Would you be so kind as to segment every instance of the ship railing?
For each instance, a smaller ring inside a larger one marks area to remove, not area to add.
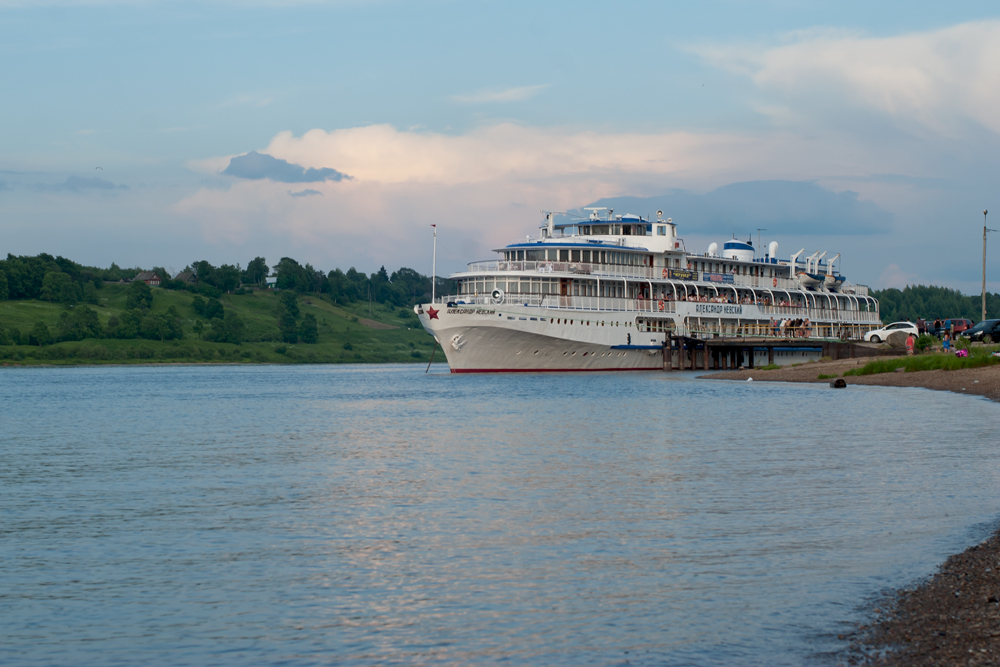
[[[505,306],[525,306],[552,309],[566,309],[592,311],[629,311],[653,313],[676,313],[675,302],[666,300],[634,299],[611,297],[583,296],[565,296],[549,294],[528,294],[508,293],[500,300],[493,299],[491,295],[457,295],[437,298],[437,302],[446,306],[490,306],[496,308]]]
[[[784,341],[808,341],[813,340],[817,342],[833,340],[861,340],[863,336],[871,327],[858,323],[833,323],[811,324],[809,328],[801,327],[773,327],[765,323],[745,322],[738,325],[727,325],[719,326],[713,323],[682,325],[671,331],[673,335],[702,339],[720,338],[735,339],[763,339],[777,343]]]
[[[592,276],[602,278],[635,278],[649,280],[662,276],[658,270],[648,267],[589,263],[584,262],[536,261],[481,261],[469,263],[467,269],[467,273],[495,273],[514,272],[544,275],[549,274],[563,274]]]
[[[591,276],[597,278],[628,278],[661,283],[665,280],[679,286],[686,284],[704,286],[706,284],[723,291],[728,287],[746,287],[764,290],[802,290],[801,284],[794,279],[734,274],[715,274],[707,272],[692,272],[690,280],[672,275],[669,269],[651,267],[590,263],[582,262],[540,261],[528,261],[483,261],[468,263],[466,273],[506,273],[511,272],[543,275],[550,274]]]
[[[676,313],[678,304],[696,304],[701,302],[570,295],[508,293],[500,301],[487,294],[454,295],[438,297],[437,303],[447,306],[525,306],[552,309],[565,309],[599,311],[629,311],[653,313]],[[785,319],[809,319],[813,322],[821,321],[847,324],[880,323],[879,313],[858,310],[766,305],[759,304],[733,304],[736,305],[756,305],[761,316]],[[692,313],[689,317],[705,321],[718,320],[721,315]],[[733,315],[726,314],[723,319],[733,319]]]

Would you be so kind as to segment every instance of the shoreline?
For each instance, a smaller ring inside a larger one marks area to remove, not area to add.
[[[868,667],[930,667],[948,665],[996,665],[1000,660],[1000,528],[986,540],[946,559],[932,576],[910,588],[899,589],[882,597],[870,612],[870,620],[843,639],[850,639],[847,664]]]
[[[1000,364],[984,367],[955,370],[933,370],[902,373],[885,373],[844,378],[848,386],[857,385],[906,387],[952,392],[961,394],[981,396],[1000,403]],[[857,358],[837,361],[813,362],[771,370],[756,369],[714,372],[697,376],[703,378],[743,381],[790,382],[820,383],[829,384],[833,377],[818,378],[819,375],[841,377],[845,371],[865,366],[872,358]]]
[[[1000,664],[1000,529],[996,529],[986,540],[946,559],[931,577],[884,595],[868,613],[868,620],[842,639],[850,640],[845,664],[872,667],[886,667]],[[844,377],[848,385],[909,387],[979,396],[1000,403],[1000,366],[993,366],[948,371],[937,370]],[[841,377],[845,371],[863,366],[871,359],[851,359],[807,364],[772,370],[723,371],[698,377],[743,381],[830,383],[833,377],[819,379],[818,375]]]

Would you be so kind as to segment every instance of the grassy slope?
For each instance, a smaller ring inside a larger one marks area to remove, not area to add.
[[[373,305],[370,319],[398,327],[394,329],[378,329],[363,325],[360,320],[369,318],[368,304],[353,304],[345,309],[317,296],[300,297],[300,314],[312,313],[318,319],[319,343],[286,345],[276,341],[246,342],[240,346],[202,341],[193,331],[196,315],[190,305],[195,295],[154,288],[153,312],[163,312],[173,304],[183,317],[184,340],[165,342],[142,340],[89,339],[78,342],[63,342],[41,349],[31,346],[0,346],[0,356],[4,363],[118,363],[172,361],[276,362],[281,363],[427,362],[436,343],[420,326],[411,308],[393,310],[383,305]],[[225,295],[220,299],[227,311],[233,310],[247,324],[247,337],[252,341],[277,336],[276,297],[267,291],[245,295]],[[1,301],[0,306],[0,328],[14,328],[26,333],[39,321],[45,322],[54,332],[64,306],[40,301]],[[125,308],[125,287],[107,284],[99,293],[100,304],[94,307],[103,323]],[[65,359],[45,358],[55,355],[71,355]],[[439,349],[434,359],[444,361],[443,355]],[[400,311],[406,312],[408,317],[400,318]],[[348,341],[353,350],[343,348]]]

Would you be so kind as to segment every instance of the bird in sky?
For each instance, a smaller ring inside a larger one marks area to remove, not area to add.
[[[102,170],[103,172],[103,168],[99,166],[98,166],[94,168],[96,169],[94,170]]]

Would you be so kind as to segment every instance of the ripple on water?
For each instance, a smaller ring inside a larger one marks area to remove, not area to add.
[[[834,637],[864,597],[928,573],[944,556],[979,538],[998,510],[991,430],[1000,407],[984,400],[917,390],[854,386],[836,393],[819,386],[693,380],[689,374],[636,373],[476,375],[425,374],[417,367],[134,367],[3,371],[4,455],[0,460],[0,511],[3,517],[0,660],[21,664],[192,663],[380,664],[428,662],[570,664],[796,664],[821,661],[842,646]]]

